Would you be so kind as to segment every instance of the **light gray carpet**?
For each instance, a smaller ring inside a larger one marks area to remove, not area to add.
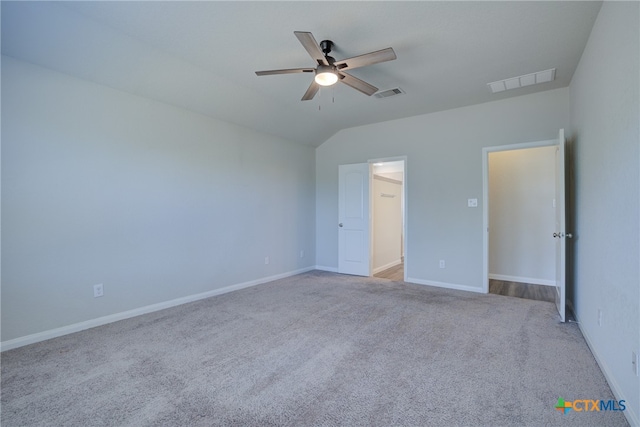
[[[576,324],[559,324],[552,303],[490,295],[482,295],[315,271],[305,274],[119,322],[2,353],[2,426],[161,426],[264,425],[307,426],[311,425],[412,426],[500,426],[531,425],[620,426],[628,424],[621,412],[562,413],[553,409],[558,399],[614,399]]]

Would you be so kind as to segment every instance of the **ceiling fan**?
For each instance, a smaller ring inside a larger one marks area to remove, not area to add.
[[[324,40],[318,44],[310,32],[293,31],[295,35],[312,58],[317,64],[317,68],[299,68],[259,71],[255,74],[259,76],[279,74],[302,73],[315,73],[315,77],[311,84],[302,98],[302,101],[311,100],[319,90],[320,86],[331,86],[339,81],[369,96],[378,91],[376,87],[345,72],[345,71],[365,66],[396,59],[396,55],[392,47],[337,61],[329,55],[334,44],[331,40]]]

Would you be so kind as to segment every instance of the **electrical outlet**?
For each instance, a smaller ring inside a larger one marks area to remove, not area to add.
[[[304,250],[301,250],[300,253],[300,258],[304,258]]]
[[[478,207],[478,199],[476,198],[472,198],[474,199],[468,199],[468,207]]]
[[[94,298],[101,297],[104,295],[103,288],[103,284],[97,284],[93,286],[94,294]]]
[[[444,269],[445,267],[445,260],[440,260],[439,263],[439,268]]]
[[[632,351],[632,369],[635,375],[638,376],[639,376],[639,366],[638,368],[639,362],[638,353],[634,351]]]
[[[598,326],[602,326],[603,320],[603,313],[602,309],[598,308],[597,315],[597,320]]]
[[[270,261],[268,256],[267,255],[264,259],[264,264],[267,265],[268,265]]]

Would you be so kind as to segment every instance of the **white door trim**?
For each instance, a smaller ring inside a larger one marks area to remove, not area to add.
[[[540,141],[488,147],[483,147],[482,152],[483,193],[483,273],[482,281],[484,294],[489,292],[489,253],[489,190],[488,165],[489,153],[542,147],[551,146],[555,146],[558,144],[557,139]]]
[[[556,149],[555,162],[555,191],[556,195],[555,230],[554,236],[556,239],[556,272],[555,276],[556,286],[556,294],[555,303],[562,322],[566,321],[566,236],[566,201],[565,170],[566,166],[565,155],[566,140],[565,138],[564,129],[559,129],[558,144]]]
[[[409,262],[408,243],[409,237],[407,232],[408,216],[408,182],[407,178],[408,174],[407,170],[408,168],[408,156],[387,157],[383,158],[369,159],[368,163],[372,165],[374,163],[380,163],[398,161],[404,161],[402,191],[403,231],[403,243],[404,265],[404,275],[403,279],[406,283],[408,276],[408,268]],[[370,221],[370,232],[372,236],[373,221]],[[370,251],[373,251],[373,244],[371,244]],[[372,185],[370,185],[370,189],[372,192]],[[374,258],[371,255],[371,260]],[[370,200],[374,200],[371,197]]]

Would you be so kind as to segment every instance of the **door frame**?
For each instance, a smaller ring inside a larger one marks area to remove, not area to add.
[[[370,277],[373,272],[372,266],[373,260],[373,194],[373,163],[380,163],[398,161],[403,161],[402,204],[402,219],[403,241],[402,246],[404,257],[403,280],[407,282],[408,263],[409,259],[408,244],[409,237],[407,232],[408,216],[408,185],[407,180],[408,156],[401,156],[378,158],[368,160],[370,167],[370,184],[369,188],[370,194],[369,203],[370,227],[369,231],[370,235],[370,244],[369,248],[370,256]]]
[[[509,151],[552,146],[558,146],[558,139],[547,140],[498,146],[486,147],[482,149],[483,196],[483,276],[482,280],[484,293],[489,293],[489,214],[489,178],[488,174],[489,160],[489,154],[495,152]]]

